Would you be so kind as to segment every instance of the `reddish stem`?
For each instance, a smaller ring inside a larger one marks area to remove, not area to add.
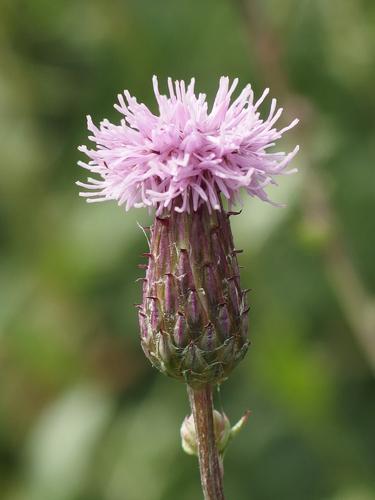
[[[221,465],[215,439],[213,415],[212,388],[209,384],[199,389],[194,389],[188,385],[188,392],[196,430],[198,449],[198,455],[202,487],[205,500],[224,500],[223,482]]]

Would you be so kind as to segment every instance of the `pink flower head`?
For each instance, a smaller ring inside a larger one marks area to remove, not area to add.
[[[96,174],[100,178],[88,178],[87,183],[76,182],[87,191],[79,193],[90,202],[109,200],[117,200],[119,205],[125,205],[126,210],[132,207],[156,207],[157,213],[173,204],[177,212],[196,210],[203,203],[207,203],[210,209],[220,209],[220,192],[232,204],[240,201],[239,194],[242,187],[249,195],[270,201],[264,189],[268,184],[276,184],[274,176],[296,172],[286,168],[298,150],[298,146],[290,153],[268,151],[283,134],[298,123],[297,118],[287,126],[279,130],[274,126],[282,114],[282,108],[276,110],[276,100],[272,99],[267,119],[262,119],[258,110],[268,93],[268,88],[255,103],[253,89],[248,84],[236,99],[230,101],[238,82],[236,78],[230,86],[229,77],[221,77],[213,107],[209,111],[205,93],[196,95],[194,90],[195,80],[191,80],[187,88],[184,81],[168,82],[169,97],[159,92],[157,78],[153,76],[153,86],[160,114],[153,114],[144,104],[140,103],[126,91],[118,96],[119,103],[114,106],[123,116],[119,124],[112,124],[106,119],[101,122],[99,129],[88,115],[88,128],[93,134],[88,138],[96,144],[94,150],[82,145],[79,149],[89,157],[88,163],[79,162],[80,166]]]

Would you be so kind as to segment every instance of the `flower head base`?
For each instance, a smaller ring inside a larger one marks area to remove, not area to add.
[[[249,308],[247,300],[248,290],[241,289],[239,268],[237,257],[240,250],[235,250],[230,225],[230,214],[222,210],[209,211],[206,204],[202,204],[196,212],[182,213],[166,209],[161,217],[156,217],[151,228],[149,252],[145,256],[148,262],[143,285],[142,304],[138,305],[142,348],[153,366],[168,376],[184,381],[193,387],[199,388],[208,383],[222,383],[246,354],[249,345],[248,334],[248,322]]]
[[[238,82],[236,78],[230,86],[229,77],[221,77],[218,91],[211,110],[209,112],[205,94],[195,94],[193,78],[187,87],[183,81],[178,81],[173,85],[172,80],[168,79],[169,96],[160,94],[156,76],[153,81],[155,95],[159,109],[159,115],[153,114],[144,104],[140,103],[126,91],[118,96],[119,103],[114,106],[124,116],[118,125],[111,124],[108,120],[103,120],[98,128],[88,116],[88,128],[92,133],[91,139],[96,145],[96,149],[88,149],[85,145],[78,148],[91,159],[86,163],[79,161],[79,165],[98,175],[100,179],[88,178],[87,183],[76,182],[87,191],[81,193],[89,202],[115,200],[127,210],[132,207],[155,207],[158,214],[171,207],[178,212],[196,211],[203,204],[207,204],[209,209],[220,210],[220,193],[232,204],[240,201],[239,193],[242,187],[250,196],[269,201],[265,188],[268,184],[275,184],[276,175],[291,173],[296,170],[285,170],[298,150],[298,146],[290,153],[268,151],[283,134],[297,124],[297,119],[278,131],[275,126],[282,113],[282,109],[276,109],[276,99],[272,100],[268,118],[260,118],[259,107],[267,95],[268,88],[256,102],[250,85],[246,86],[237,98],[230,102]]]

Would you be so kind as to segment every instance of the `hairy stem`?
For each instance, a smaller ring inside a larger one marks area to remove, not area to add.
[[[194,389],[188,385],[188,391],[190,402],[195,424],[198,447],[198,455],[202,488],[205,500],[224,500],[222,472],[221,466],[215,439],[213,415],[212,388],[209,384],[199,389]]]

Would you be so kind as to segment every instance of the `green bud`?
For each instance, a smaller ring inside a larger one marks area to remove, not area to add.
[[[213,410],[214,430],[216,443],[219,453],[223,453],[231,436],[231,428],[230,423],[226,415],[215,410]],[[181,427],[181,437],[182,447],[185,452],[190,455],[198,456],[197,439],[193,415],[185,417]]]
[[[220,455],[223,456],[230,441],[237,436],[247,422],[250,414],[250,410],[245,413],[236,424],[232,428],[229,420],[225,414],[221,413],[214,409],[213,411],[214,429],[216,444]],[[181,435],[181,442],[183,450],[188,454],[198,456],[198,446],[193,414],[184,418],[180,431]]]

